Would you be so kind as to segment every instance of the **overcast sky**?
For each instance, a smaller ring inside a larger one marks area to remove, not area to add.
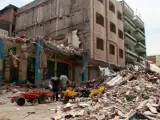
[[[125,0],[131,8],[136,11],[136,7],[138,10],[138,14],[139,12],[142,19],[143,19],[145,23],[146,35],[147,50],[147,54],[150,55],[160,54],[160,39],[159,41],[160,33],[160,9],[159,4],[160,6],[160,0]],[[34,0],[0,0],[0,9],[1,9],[5,6],[9,4],[12,4],[17,6],[20,7]]]

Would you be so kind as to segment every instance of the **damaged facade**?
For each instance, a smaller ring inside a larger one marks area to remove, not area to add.
[[[15,15],[18,8],[15,6],[10,4],[10,5],[7,6],[1,10],[0,11],[0,30],[1,28],[0,32],[0,36],[2,36],[1,34],[3,33],[3,37],[4,36],[12,36],[13,30],[14,32],[15,22]]]
[[[1,10],[0,11],[0,37],[4,37],[13,36],[13,33],[15,29],[15,15],[18,9],[19,8],[15,6],[10,4],[11,5],[9,5],[5,7]],[[13,50],[13,54],[18,54],[20,46],[18,44],[8,41],[3,41],[5,42],[4,51],[4,64],[2,66],[4,67],[3,72],[4,75],[3,75],[7,82],[8,81],[10,80],[10,76],[13,76],[11,75],[12,73],[12,68],[10,64],[10,59],[8,53],[8,52],[10,49]],[[1,51],[0,56],[2,57],[1,53],[3,52],[2,50],[3,46],[1,46]]]
[[[124,27],[125,21],[123,21],[124,7],[122,3],[115,0],[80,0],[64,0],[36,0],[18,9],[16,13],[16,21],[14,33],[15,37],[35,38],[39,36],[44,36],[46,40],[53,44],[57,46],[71,46],[77,49],[83,49],[88,53],[80,57],[75,55],[69,57],[66,55],[59,54],[56,49],[51,51],[47,49],[46,52],[48,66],[47,69],[47,78],[55,75],[55,73],[59,75],[62,74],[62,71],[66,71],[66,75],[73,81],[79,82],[83,80],[90,80],[98,78],[100,74],[98,66],[108,66],[113,69],[124,67],[127,60],[125,52],[126,48],[125,47],[124,38],[127,38],[124,34],[125,26]],[[28,68],[26,72],[27,79],[36,79],[29,76],[35,76],[35,61],[36,55],[33,51],[29,53],[29,56],[25,65]],[[9,44],[9,48],[13,49],[17,54],[21,53],[21,45],[16,46],[10,46],[12,44]],[[5,71],[5,78],[8,82],[11,78],[11,70],[7,69]],[[20,73],[23,72],[19,69],[15,78],[20,80]],[[8,63],[5,63],[5,68],[7,68]],[[85,74],[79,74],[85,71]],[[5,53],[7,53],[8,48]],[[23,63],[20,64],[24,65]],[[137,59],[134,60],[137,61]]]
[[[91,1],[93,0],[64,0],[66,1],[60,0],[38,0],[40,1],[35,1],[19,9],[16,15],[16,23],[15,36],[26,36],[29,38],[33,38],[37,36],[44,36],[52,39],[50,41],[65,41],[66,39],[67,44],[71,44],[77,48],[82,48],[90,53],[87,57],[87,65],[92,67],[87,67],[87,79],[96,78],[100,75],[97,67],[93,67],[100,65],[104,66],[109,64],[112,66],[120,67],[125,65],[124,50],[123,30],[122,11],[122,7],[120,3],[115,0],[106,1],[104,0],[101,1],[97,0]],[[81,66],[76,66],[73,74],[73,78],[81,78],[79,74],[81,70]],[[120,19],[116,16],[120,13]],[[32,19],[26,19],[30,17]]]

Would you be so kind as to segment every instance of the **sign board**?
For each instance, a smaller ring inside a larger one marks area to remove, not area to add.
[[[0,37],[8,37],[8,31],[1,29],[0,30]]]

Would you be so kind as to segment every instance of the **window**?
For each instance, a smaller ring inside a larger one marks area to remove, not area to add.
[[[96,23],[102,25],[100,26],[104,26],[104,18],[101,14],[97,13],[96,14]]]
[[[115,46],[111,44],[109,46],[110,54],[115,55]]]
[[[123,39],[123,32],[120,30],[118,30],[118,35],[120,39]]]
[[[103,5],[103,0],[97,0],[100,1]]]
[[[118,19],[121,20],[122,20],[122,16],[121,12],[118,11],[117,14]]]
[[[119,49],[119,57],[122,58],[123,58],[123,50],[121,49]]]
[[[102,39],[98,38],[97,38],[96,42],[97,40],[97,49],[104,50],[104,41]]]
[[[109,3],[109,7],[110,11],[113,11],[111,12],[115,13],[115,8],[114,4],[110,1]]]
[[[114,23],[110,22],[110,31],[116,33],[116,25]]]

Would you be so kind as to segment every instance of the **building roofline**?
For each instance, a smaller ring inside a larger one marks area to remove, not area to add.
[[[15,11],[19,8],[11,4],[9,4],[9,5],[0,10],[0,14],[11,8],[13,8]]]

